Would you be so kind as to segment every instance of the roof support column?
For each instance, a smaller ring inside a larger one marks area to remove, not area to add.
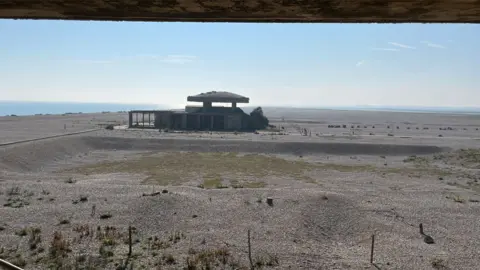
[[[128,112],[128,127],[131,128],[133,127],[133,114],[130,110],[130,112]]]

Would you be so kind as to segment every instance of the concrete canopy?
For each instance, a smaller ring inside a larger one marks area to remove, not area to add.
[[[211,92],[202,93],[194,96],[189,96],[187,97],[187,101],[196,102],[205,102],[210,103],[214,102],[227,103],[249,103],[249,98],[236,94],[228,92],[219,91],[219,92],[215,91],[211,91]]]
[[[116,0],[0,0],[0,18],[78,20],[124,21],[186,21],[209,22],[361,22],[365,23],[372,22],[449,22],[480,23],[480,0],[472,0],[375,0],[255,0],[246,1],[230,0],[136,0],[130,1]]]

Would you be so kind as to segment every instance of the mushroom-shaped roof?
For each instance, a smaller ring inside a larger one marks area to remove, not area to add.
[[[187,101],[198,102],[211,102],[232,103],[232,102],[239,103],[249,103],[249,98],[236,94],[228,92],[222,91],[213,91],[209,92],[203,93],[193,96],[189,96],[187,97]]]

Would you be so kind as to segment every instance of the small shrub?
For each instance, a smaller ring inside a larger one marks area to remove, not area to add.
[[[66,257],[67,253],[71,252],[70,247],[70,242],[66,239],[64,237],[62,233],[57,231],[54,233],[52,241],[50,245],[50,256],[54,258],[62,257]]]
[[[111,237],[105,237],[102,241],[102,245],[107,246],[112,246],[116,245],[115,239]]]
[[[185,238],[185,235],[182,233],[177,231],[173,234],[169,236],[169,241],[174,243],[178,243],[182,238]]]
[[[197,267],[197,262],[193,259],[189,257],[187,257],[186,260],[186,267],[183,269],[188,270],[195,270],[199,269]]]
[[[173,255],[171,254],[165,254],[162,256],[162,260],[168,265],[172,265],[176,264],[176,261]]]
[[[265,267],[266,263],[264,260],[264,258],[259,256],[259,257],[256,258],[254,263],[255,267],[259,268],[263,268],[264,265]]]
[[[458,195],[452,195],[454,196],[449,197],[451,196],[447,196],[447,198],[451,199],[455,202],[460,203],[465,203],[465,199],[462,198]]]
[[[237,265],[238,267],[238,264],[232,261],[230,252],[225,248],[221,248],[219,249],[211,249],[205,250],[198,252],[193,249],[190,253],[191,256],[187,258],[187,269],[214,269],[213,266],[224,265],[221,269],[225,269],[225,265],[229,265],[233,267],[230,269],[242,269],[234,266]]]
[[[11,263],[15,265],[15,266],[22,267],[22,268],[26,266],[27,264],[26,260],[21,256],[23,255],[18,254],[18,256],[15,256],[11,261]]]
[[[232,186],[232,188],[237,189],[244,188],[244,186],[242,184],[238,183],[233,183]]]
[[[30,205],[28,198],[13,196],[15,197],[10,197],[8,198],[6,203],[2,206],[6,207],[19,208]]]
[[[85,237],[93,237],[94,234],[94,230],[88,225],[76,225],[72,230],[77,233],[79,234],[80,239],[81,239]]]
[[[14,233],[18,236],[24,237],[22,236],[27,236],[28,234],[28,230],[27,228],[23,228],[19,230]]]
[[[29,245],[31,250],[33,250],[37,248],[38,244],[42,243],[41,242],[41,229],[37,227],[33,227],[29,229],[30,238],[29,239]]]
[[[108,246],[106,246],[102,244],[99,249],[99,253],[101,257],[113,257],[114,255],[114,253],[112,249]]]
[[[65,183],[70,184],[74,184],[76,181],[71,177],[69,177],[65,182]]]
[[[20,191],[21,191],[19,187],[13,187],[7,190],[7,195],[10,196],[20,195]]]
[[[266,266],[268,266],[272,267],[277,266],[279,265],[279,261],[277,256],[276,255],[272,255],[270,253],[267,257],[266,264],[265,262]]]
[[[444,260],[440,258],[434,258],[433,260],[432,258],[431,264],[434,269],[448,269]]]
[[[154,240],[150,240],[150,249],[154,250],[165,249],[170,248],[171,246],[169,243],[161,240],[156,236],[152,239]]]

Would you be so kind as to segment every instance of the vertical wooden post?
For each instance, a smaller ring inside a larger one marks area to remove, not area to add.
[[[251,247],[250,228],[248,231],[248,255],[249,259],[250,267],[251,270],[254,270],[253,259],[252,261]]]
[[[373,264],[374,252],[374,246],[375,238],[375,234],[372,234],[371,239],[372,239],[371,244],[371,250],[370,259],[370,263]]]
[[[132,254],[132,228],[133,227],[129,226],[129,249],[128,256],[130,257]]]
[[[424,235],[423,225],[421,222],[419,225],[420,234]]]

